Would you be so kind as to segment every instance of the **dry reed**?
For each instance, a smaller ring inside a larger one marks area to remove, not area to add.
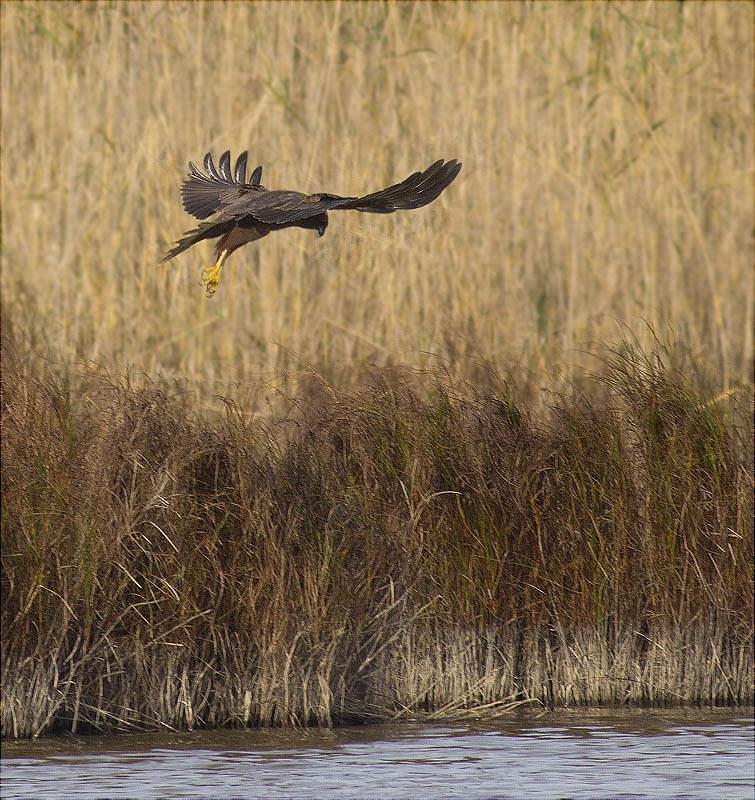
[[[31,736],[50,730],[237,725],[328,725],[349,720],[502,713],[524,703],[551,706],[582,704],[745,704],[752,700],[753,467],[748,393],[718,399],[688,383],[692,364],[660,345],[650,357],[625,344],[572,394],[552,398],[549,412],[539,416],[491,371],[487,386],[454,387],[446,375],[375,369],[364,388],[346,394],[319,379],[284,417],[263,422],[231,402],[224,417],[196,415],[186,394],[167,386],[136,387],[93,370],[66,386],[53,367],[44,378],[32,375],[43,368],[6,341],[2,361],[2,735]]]

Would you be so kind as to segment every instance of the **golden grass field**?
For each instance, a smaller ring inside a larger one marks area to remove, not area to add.
[[[749,3],[548,4],[2,3],[2,291],[4,331],[27,351],[80,371],[93,362],[118,372],[180,380],[209,403],[255,382],[295,392],[300,378],[314,368],[346,384],[367,364],[443,365],[453,376],[468,377],[481,360],[525,375],[537,385],[558,387],[626,326],[643,344],[650,335],[645,324],[676,333],[715,374],[721,391],[751,381],[753,309],[753,5]],[[325,238],[298,229],[275,234],[234,254],[216,297],[207,300],[199,284],[199,270],[214,259],[206,242],[161,267],[157,264],[166,247],[194,223],[181,207],[178,191],[189,161],[249,149],[251,166],[261,163],[267,187],[360,194],[383,187],[440,158],[459,158],[463,172],[438,201],[424,209],[385,217],[334,212]]]

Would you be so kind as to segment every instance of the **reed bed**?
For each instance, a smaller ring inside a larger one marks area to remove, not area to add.
[[[35,736],[48,731],[260,725],[329,725],[370,719],[496,715],[519,707],[610,704],[713,705],[753,702],[753,486],[751,392],[714,396],[683,352],[658,345],[651,354],[626,341],[605,356],[601,372],[585,376],[571,392],[550,398],[546,412],[518,398],[517,388],[490,369],[485,383],[459,385],[445,374],[375,367],[360,388],[343,391],[314,374],[308,393],[289,400],[287,413],[266,420],[229,401],[224,416],[199,412],[187,392],[168,383],[144,387],[90,368],[75,381],[4,340],[2,359],[2,736]]]

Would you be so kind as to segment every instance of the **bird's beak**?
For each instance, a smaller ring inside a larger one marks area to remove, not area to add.
[[[321,238],[324,234],[326,229],[324,228],[326,227],[320,226],[322,227],[318,227],[317,232],[318,230],[318,234]]]

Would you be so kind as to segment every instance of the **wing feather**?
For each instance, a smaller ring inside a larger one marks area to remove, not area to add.
[[[209,176],[216,180],[221,180],[221,178],[217,172],[214,165],[211,153],[208,152],[205,156],[204,163],[205,169]]]
[[[190,174],[199,179],[207,180],[206,176],[197,168],[193,162],[189,162],[189,168]]]
[[[233,178],[231,174],[230,159],[230,151],[226,151],[220,156],[219,167],[220,175],[224,181],[233,183]]]
[[[247,153],[245,150],[238,158],[236,162],[234,179],[236,183],[244,184],[245,182],[247,158]]]

